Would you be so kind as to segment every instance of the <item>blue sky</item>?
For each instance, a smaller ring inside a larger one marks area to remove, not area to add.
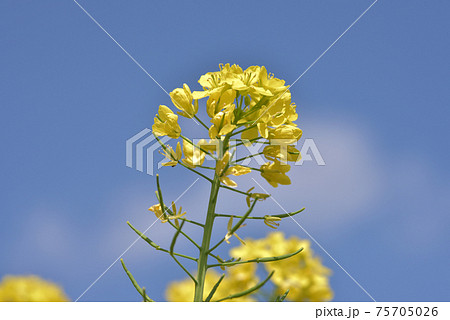
[[[271,190],[272,195],[289,211],[305,206],[308,210],[296,220],[376,299],[382,301],[448,301],[450,297],[448,235],[450,195],[449,160],[450,44],[448,38],[450,5],[447,1],[381,0],[290,90],[300,115],[298,124],[304,131],[304,138],[313,138],[327,165],[322,167],[310,162],[292,170],[293,185]],[[128,219],[143,230],[154,221],[146,209],[154,203],[155,178],[125,166],[125,141],[144,128],[150,127],[159,104],[171,104],[168,96],[72,1],[2,1],[0,5],[0,58],[2,65],[0,76],[1,201],[0,248],[2,259],[0,274],[37,274],[60,283],[74,300],[137,238],[125,223]],[[263,65],[277,76],[291,83],[370,5],[371,1],[259,1],[186,1],[85,1],[80,3],[168,92],[187,82],[193,89],[201,89],[196,82],[201,74],[218,69],[218,63],[236,63],[242,66]],[[139,241],[124,257],[133,273],[155,299],[161,300],[166,283],[185,276],[170,259]],[[117,263],[83,296],[82,301],[137,301],[138,296]],[[331,281],[336,301],[369,301],[368,296],[315,244],[314,249],[333,270]],[[160,170],[166,199],[176,199],[195,178],[178,168]],[[198,184],[178,202],[190,212],[203,210],[208,185]],[[153,240],[164,243],[168,241],[166,227],[158,224],[148,231]],[[280,227],[286,234],[307,237],[292,221],[285,221]],[[251,225],[242,236],[263,237],[268,229]],[[227,200],[231,196],[224,192],[221,210],[236,210],[243,207]],[[260,210],[281,210],[273,203],[265,200]],[[271,188],[255,174],[255,178],[266,188]],[[251,185],[250,181],[240,180],[243,188]],[[195,125],[183,120],[184,126]]]

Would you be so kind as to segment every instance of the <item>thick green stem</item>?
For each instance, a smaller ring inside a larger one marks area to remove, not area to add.
[[[197,278],[197,282],[195,286],[195,292],[194,301],[199,302],[203,301],[203,295],[205,279],[207,268],[207,263],[212,232],[215,215],[215,208],[216,206],[218,193],[220,188],[220,183],[219,178],[216,173],[212,184],[208,207],[206,220],[204,226],[203,240],[202,241],[198,262]]]
[[[204,224],[204,229],[202,243],[200,248],[200,252],[197,264],[198,265],[197,272],[197,281],[195,284],[195,289],[194,302],[199,302],[203,301],[203,296],[206,273],[208,268],[207,263],[210,252],[210,245],[213,226],[215,215],[215,209],[221,184],[219,175],[215,172],[214,178],[211,182],[211,189],[208,206],[206,220]],[[216,159],[216,166],[217,168],[218,162],[228,148],[229,146],[229,140],[232,133],[228,133],[223,140],[219,159]]]

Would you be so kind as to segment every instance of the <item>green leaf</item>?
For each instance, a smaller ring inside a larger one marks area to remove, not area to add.
[[[283,295],[280,295],[276,297],[275,302],[283,302],[286,298],[289,292],[289,288]]]
[[[230,295],[224,298],[222,298],[216,301],[216,302],[220,302],[226,300],[232,299],[244,296],[250,294],[255,291],[262,287],[266,282],[268,282],[273,275],[275,271],[272,271],[265,280],[264,280],[253,287],[242,292]]]
[[[125,265],[123,259],[120,259],[121,263],[125,271],[133,285],[144,300],[144,302],[153,302],[155,301],[150,298],[148,296],[145,292],[138,284],[132,274],[128,270]]]
[[[225,274],[223,274],[218,281],[214,286],[209,294],[205,300],[205,302],[209,302],[212,298],[217,289],[225,276]]]

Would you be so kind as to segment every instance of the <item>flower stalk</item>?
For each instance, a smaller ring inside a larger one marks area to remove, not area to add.
[[[197,275],[197,282],[195,288],[194,302],[198,302],[203,301],[204,286],[207,268],[207,263],[210,244],[214,220],[215,218],[215,210],[217,202],[217,199],[220,187],[220,183],[219,176],[215,174],[211,187],[209,202],[203,235],[198,262]]]

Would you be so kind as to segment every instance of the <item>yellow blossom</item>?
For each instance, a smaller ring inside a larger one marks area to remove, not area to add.
[[[207,114],[212,118],[219,112],[231,105],[232,105],[236,96],[236,92],[230,88],[225,90],[216,90],[215,92],[211,93],[207,101],[206,106]]]
[[[175,139],[179,137],[181,133],[181,129],[178,123],[178,116],[173,113],[168,107],[164,105],[160,105],[159,108],[158,113],[154,119],[154,123],[152,127],[153,134],[156,136],[164,136],[166,135],[170,137]]]
[[[263,121],[271,126],[277,127],[286,123],[290,123],[298,119],[298,115],[296,112],[296,105],[293,103],[291,103],[291,96],[290,92],[286,92],[278,97],[273,99],[261,108],[259,121]]]
[[[270,128],[269,131],[269,139],[272,140],[277,140],[277,142],[285,144],[291,144],[295,143],[301,138],[302,134],[302,130],[298,128],[295,124],[291,123],[287,124],[285,124],[276,128]]]
[[[178,88],[174,90],[170,94],[171,100],[178,109],[183,111],[177,113],[183,116],[189,118],[193,118],[198,111],[198,103],[192,104],[193,100],[193,96],[188,85],[183,83],[183,88]]]
[[[247,191],[248,196],[247,194],[246,201],[249,208],[251,205],[251,199],[262,200],[264,200],[271,196],[269,194],[259,193],[249,193],[255,188],[253,187]]]
[[[281,221],[281,218],[272,216],[265,215],[267,216],[264,216],[264,223],[271,228],[276,229],[279,225],[280,224],[276,221]]]
[[[148,210],[154,212],[156,217],[163,223],[165,223],[169,220],[175,220],[176,224],[178,225],[176,218],[177,219],[183,217],[186,213],[187,212],[182,213],[182,207],[180,207],[178,214],[175,205],[173,201],[172,203],[172,215],[168,215],[167,208],[165,212],[163,212],[163,211],[160,204],[156,204],[150,207]]]
[[[234,113],[235,105],[233,104],[227,107],[223,110],[217,113],[211,120],[212,125],[209,130],[209,135],[211,139],[228,134],[236,128],[236,125],[233,124],[234,118]]]
[[[241,242],[241,244],[245,245],[245,244],[244,240],[241,239],[236,232],[232,233],[233,221],[233,216],[231,216],[228,223],[227,227],[227,231],[228,231],[226,235],[225,236],[225,242],[230,243],[229,240],[233,235]],[[240,228],[246,225],[241,225],[239,228]]]
[[[172,147],[168,144],[165,149],[163,148],[161,152],[169,161],[162,164],[164,166],[175,166],[181,158],[182,156],[181,146],[179,142],[177,144],[176,151],[174,151]]]
[[[163,223],[165,223],[168,221],[167,214],[164,212],[163,212],[160,204],[156,204],[152,206],[147,210],[154,212],[155,216]]]
[[[176,207],[175,202],[172,201],[172,215],[167,219],[172,220],[174,220],[176,226],[179,227],[179,224],[178,219],[186,215],[186,212],[183,212],[182,214],[182,207],[179,208],[178,213]]]
[[[220,284],[212,300],[216,301],[235,293],[244,291],[254,286],[260,281],[257,275],[257,265],[263,265],[268,273],[276,271],[270,280],[275,287],[275,293],[280,295],[289,290],[286,300],[291,301],[304,301],[319,302],[328,301],[333,298],[333,292],[330,287],[329,282],[330,270],[322,264],[311,248],[309,240],[303,240],[293,236],[288,239],[280,232],[272,232],[264,239],[245,239],[245,245],[241,245],[230,250],[230,255],[236,259],[248,260],[258,258],[279,256],[291,253],[303,248],[302,252],[286,259],[269,262],[264,264],[248,263],[227,267],[224,279]],[[186,280],[173,282],[169,285],[166,291],[166,297],[168,301],[180,302],[193,300],[195,287],[191,278]],[[203,300],[205,299],[220,276],[215,270],[209,269],[206,275]],[[256,301],[255,296],[250,294],[242,297],[226,301]]]
[[[311,301],[315,302],[328,301],[332,299],[333,294],[328,281],[331,271],[323,265],[318,257],[314,255],[308,240],[303,240],[293,236],[287,240],[281,232],[271,232],[267,238],[255,240],[249,239],[245,239],[247,245],[234,248],[230,251],[230,255],[236,258],[249,259],[264,257],[278,256],[294,252],[300,248],[304,248],[302,252],[287,259],[265,263],[264,265],[267,272],[276,271],[270,281],[275,284],[277,293],[282,294],[289,289],[287,300],[294,301]]]
[[[258,66],[252,66],[248,68],[243,72],[234,75],[231,85],[233,89],[239,91],[241,95],[249,94],[252,96],[271,96],[273,95],[271,91],[264,88],[260,86],[258,82],[260,74],[261,68]]]
[[[221,80],[225,83],[229,85],[232,85],[235,80],[241,75],[245,73],[244,72],[243,70],[239,65],[235,64],[231,65],[229,63],[225,65],[222,65],[224,64],[219,65],[220,70],[220,74]]]
[[[226,185],[230,187],[237,187],[236,183],[228,177],[229,175],[238,176],[247,174],[251,172],[250,168],[239,165],[231,166],[230,168],[230,162],[231,156],[230,152],[227,151],[224,155],[221,160],[217,162],[216,169],[216,174],[220,177],[220,181]]]
[[[69,300],[61,287],[53,282],[47,281],[37,276],[32,275],[28,276],[5,276],[0,283],[0,302],[65,302]]]
[[[294,146],[290,145],[283,145],[279,144],[281,145],[271,145],[267,146],[263,149],[263,153],[265,157],[269,160],[273,161],[276,159],[284,161],[289,161],[294,162],[298,161],[301,157],[300,153]]]
[[[277,78],[275,78],[273,74],[268,74],[266,69],[263,65],[260,70],[259,75],[259,83],[261,87],[268,90],[274,94],[276,94],[284,92],[289,87],[285,86],[285,81]]]
[[[261,171],[261,176],[266,179],[268,183],[274,187],[278,187],[278,184],[287,185],[291,184],[291,180],[285,173],[289,171],[290,167],[289,165],[280,163],[276,158],[272,163],[268,162],[260,167]]]
[[[182,160],[184,164],[191,168],[195,168],[197,166],[202,165],[205,159],[206,154],[201,150],[200,150],[199,146],[195,145],[190,141],[183,140],[183,150],[185,158]]]
[[[258,122],[257,125],[258,131],[261,136],[262,137],[267,139],[269,136],[269,129],[266,122]],[[262,119],[264,119],[263,117]]]
[[[235,64],[233,65],[228,64],[224,65],[219,65],[221,71],[213,72],[209,72],[201,76],[198,82],[202,85],[204,92],[202,93],[196,91],[193,98],[202,98],[212,94],[216,89],[231,88],[234,90],[239,91],[241,95],[249,94],[253,95],[274,96],[271,90],[277,79],[273,79],[273,76],[268,77],[264,67],[254,66],[248,67],[245,71],[239,66]],[[264,70],[263,75],[266,79],[261,78],[261,70]],[[262,83],[266,84],[263,87]]]
[[[236,74],[240,74],[243,72],[241,67],[235,64],[234,63],[231,67],[229,63],[225,65],[219,64],[220,71],[214,72],[209,72],[201,76],[198,82],[203,87],[205,91],[212,90],[216,88],[221,87],[225,85],[231,85],[234,78]]]

